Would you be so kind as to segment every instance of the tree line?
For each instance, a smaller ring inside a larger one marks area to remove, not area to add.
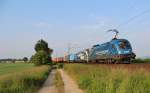
[[[0,59],[0,63],[10,62],[11,63],[15,63],[17,61],[24,62],[28,62],[28,58],[26,57],[25,57],[21,59],[12,58]]]

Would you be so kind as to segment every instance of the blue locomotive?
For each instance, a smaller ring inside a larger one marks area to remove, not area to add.
[[[102,44],[94,45],[89,52],[89,54],[88,58],[89,62],[94,62],[109,63],[130,63],[132,60],[133,58],[134,60],[136,55],[133,53],[131,45],[128,40],[124,39],[119,39],[115,38],[113,39],[109,42]]]
[[[94,45],[92,48],[84,50],[85,51],[81,51],[73,55],[68,55],[70,56],[68,60],[70,60],[72,62],[87,62],[91,63],[89,62],[98,63],[129,63],[136,57],[135,53],[133,53],[131,45],[129,41],[125,39],[119,39],[115,38],[113,39],[109,42],[108,42],[101,44]]]

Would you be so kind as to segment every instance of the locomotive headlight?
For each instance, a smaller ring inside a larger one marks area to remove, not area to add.
[[[118,54],[121,54],[121,51],[118,51]]]

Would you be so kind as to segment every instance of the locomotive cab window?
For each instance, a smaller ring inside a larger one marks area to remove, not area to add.
[[[130,45],[129,42],[125,41],[120,41],[119,44],[119,48],[124,49],[128,49],[132,47]]]
[[[112,48],[115,49],[115,45],[113,44],[112,43]]]

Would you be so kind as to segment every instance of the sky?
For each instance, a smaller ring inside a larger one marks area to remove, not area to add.
[[[110,41],[114,35],[114,33],[108,33],[107,30],[115,28],[119,30],[119,38],[124,38],[129,40],[132,45],[133,50],[138,57],[150,56],[150,17],[149,19],[150,14],[149,9],[150,11],[150,0],[0,0],[0,58],[22,58],[26,56],[29,57],[35,53],[34,48],[35,43],[40,39],[46,40],[49,44],[50,48],[54,49],[53,56],[62,56],[66,54],[68,49],[69,44],[72,48],[70,52],[73,53],[86,48],[90,48],[92,45],[99,44]],[[132,21],[128,20],[132,19]]]

